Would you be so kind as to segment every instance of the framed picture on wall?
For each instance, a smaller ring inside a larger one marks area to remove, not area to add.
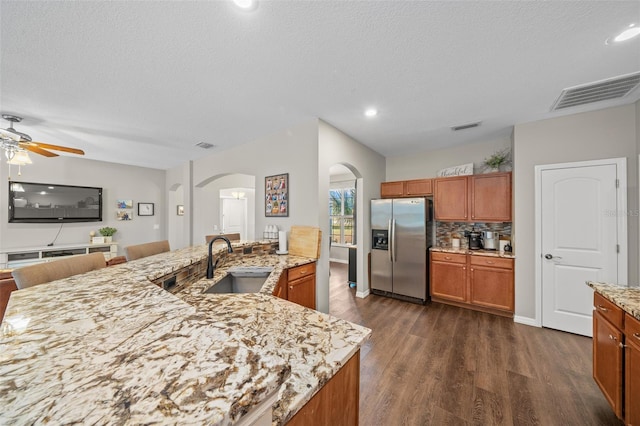
[[[154,214],[154,203],[138,203],[138,216],[153,216]]]
[[[289,189],[289,174],[287,173],[265,177],[265,217],[289,217],[289,212],[290,200],[288,195]]]

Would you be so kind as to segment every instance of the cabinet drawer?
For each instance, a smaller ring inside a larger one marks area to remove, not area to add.
[[[513,269],[513,259],[502,258],[498,257],[477,255],[470,255],[470,266],[484,266],[500,268],[509,269]]]
[[[622,309],[616,306],[615,304],[608,300],[598,293],[594,293],[594,305],[595,309],[613,325],[622,331],[623,325],[623,313]]]
[[[624,327],[626,336],[628,340],[633,342],[640,347],[640,321],[635,318],[626,312],[625,317],[625,323]]]
[[[290,282],[306,276],[315,274],[315,263],[306,264],[298,266],[288,269],[288,281]]]
[[[431,252],[431,257],[432,261],[437,261],[457,263],[466,263],[466,254],[460,254],[441,252]]]

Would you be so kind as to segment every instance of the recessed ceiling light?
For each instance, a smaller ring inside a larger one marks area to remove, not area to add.
[[[377,115],[378,113],[377,109],[373,108],[368,108],[370,109],[365,110],[365,116],[369,117],[373,117]]]
[[[605,44],[609,45],[615,43],[626,41],[640,35],[640,27],[636,26],[636,24],[630,24],[627,29],[623,31],[619,34],[606,40]]]
[[[256,9],[258,4],[258,0],[233,0],[233,3],[239,8],[246,11],[252,11]]]

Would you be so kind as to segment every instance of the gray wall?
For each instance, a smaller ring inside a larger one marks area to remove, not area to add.
[[[405,156],[391,157],[387,157],[386,162],[386,181],[404,180],[435,177],[438,170],[453,166],[470,163],[474,162],[474,173],[478,174],[484,172],[484,167],[482,164],[485,158],[497,151],[511,146],[511,138],[504,138],[488,141],[484,141],[471,144],[444,149],[414,154]]]
[[[364,298],[369,292],[369,285],[367,272],[367,257],[371,243],[370,232],[370,205],[369,200],[380,197],[380,183],[385,180],[385,160],[383,156],[358,142],[334,127],[320,120],[319,127],[318,181],[319,197],[319,219],[320,227],[323,233],[322,256],[321,260],[322,268],[327,271],[326,277],[328,281],[329,257],[329,228],[328,195],[330,180],[330,167],[336,164],[341,164],[347,167],[359,179],[358,192],[361,196],[357,198],[363,204],[357,209],[358,249],[357,274],[358,278],[357,287],[357,295]]]
[[[539,308],[535,306],[535,237],[534,166],[557,163],[624,157],[627,161],[628,211],[638,211],[638,188],[637,159],[638,145],[636,104],[625,106],[600,110],[518,125],[515,126],[514,135],[513,165],[514,169],[514,246],[516,257],[515,276],[516,316],[526,321],[535,319]],[[628,236],[629,284],[638,283],[638,218],[630,217],[628,221]]]
[[[64,156],[47,158],[31,153],[33,164],[22,167],[22,176],[17,176],[17,166],[11,166],[11,176],[14,181],[36,182],[103,187],[103,222],[73,223],[64,224],[55,244],[69,244],[89,242],[89,233],[105,226],[118,228],[113,240],[119,243],[119,253],[123,255],[123,246],[164,239],[166,238],[165,212],[163,208],[165,204],[165,171]],[[48,245],[53,240],[60,229],[60,224],[28,224],[8,223],[8,166],[3,159],[0,172],[0,248],[10,248]],[[134,214],[132,221],[116,221],[116,199],[131,199],[134,203]],[[137,216],[137,202],[151,202],[155,204],[155,216]],[[154,225],[158,225],[158,229],[154,229]]]

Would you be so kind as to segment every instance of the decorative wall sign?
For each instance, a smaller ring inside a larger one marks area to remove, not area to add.
[[[265,177],[265,217],[289,217],[289,208],[290,202],[288,194],[289,190],[289,174],[287,173]]]
[[[184,215],[184,205],[177,205],[177,215],[182,216]]]
[[[116,217],[118,221],[133,220],[133,200],[117,200],[117,206]]]
[[[154,214],[154,203],[138,203],[138,216],[153,216]]]
[[[436,175],[438,177],[463,176],[466,175],[472,175],[474,167],[473,163],[463,164],[464,165],[455,166],[444,169],[439,170]]]

